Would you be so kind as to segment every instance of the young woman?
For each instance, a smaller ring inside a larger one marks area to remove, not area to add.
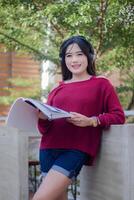
[[[48,97],[48,104],[52,105],[65,110],[71,112],[71,117],[67,119],[57,119],[49,122],[41,113],[39,115],[38,128],[42,136],[40,148],[40,162],[42,175],[44,176],[43,180],[38,190],[35,194],[33,200],[67,200],[67,196],[66,192],[73,179],[78,175],[83,165],[92,165],[100,146],[101,137],[103,128],[107,128],[112,124],[123,124],[125,120],[123,111],[114,88],[106,78],[97,76],[95,72],[95,66],[94,51],[92,45],[82,36],[73,36],[62,43],[60,50],[60,54],[62,73],[63,81],[61,81],[57,87],[51,91]]]

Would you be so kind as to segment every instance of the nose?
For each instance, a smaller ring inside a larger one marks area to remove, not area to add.
[[[74,55],[72,57],[72,62],[75,63],[78,61],[77,57],[78,56]]]

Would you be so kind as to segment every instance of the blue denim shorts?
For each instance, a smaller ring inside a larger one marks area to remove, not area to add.
[[[76,178],[79,173],[83,165],[84,165],[88,158],[88,154],[85,153],[78,150],[59,149],[42,149],[41,148],[39,158],[40,156],[40,162],[41,172],[42,176],[46,176],[46,175],[50,169],[56,170],[57,171],[63,174],[69,178],[73,180]]]

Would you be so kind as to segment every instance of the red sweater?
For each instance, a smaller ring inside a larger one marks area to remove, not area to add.
[[[48,104],[52,105],[65,110],[68,111],[76,112],[80,113],[89,117],[94,116],[98,116],[101,124],[97,127],[79,127],[72,124],[66,121],[66,119],[58,119],[51,121],[39,119],[38,124],[38,128],[42,136],[40,148],[43,149],[54,148],[75,149],[80,150],[87,153],[91,156],[93,161],[99,149],[101,138],[102,133],[102,129],[108,127],[112,124],[123,124],[125,120],[124,113],[121,106],[116,93],[113,87],[109,81],[105,78],[93,76],[91,79],[83,81],[68,83],[61,82],[58,87],[53,90],[49,95],[48,100]]]

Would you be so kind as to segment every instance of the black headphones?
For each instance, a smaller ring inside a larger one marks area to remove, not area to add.
[[[59,55],[60,61],[62,61],[63,55],[62,56],[63,52],[62,54],[63,48],[67,49],[65,48],[70,44],[75,43],[76,40],[76,43],[79,39],[83,41],[84,41],[84,42],[88,47],[90,51],[89,54],[89,56],[92,62],[95,60],[95,56],[93,47],[92,46],[86,39],[84,36],[79,35],[77,36],[73,36],[63,42],[60,48],[60,52]]]
[[[92,61],[93,60],[94,62],[95,57],[94,50],[91,44],[91,43],[88,42],[84,36],[76,36],[78,37],[86,43],[90,50],[89,55]]]

